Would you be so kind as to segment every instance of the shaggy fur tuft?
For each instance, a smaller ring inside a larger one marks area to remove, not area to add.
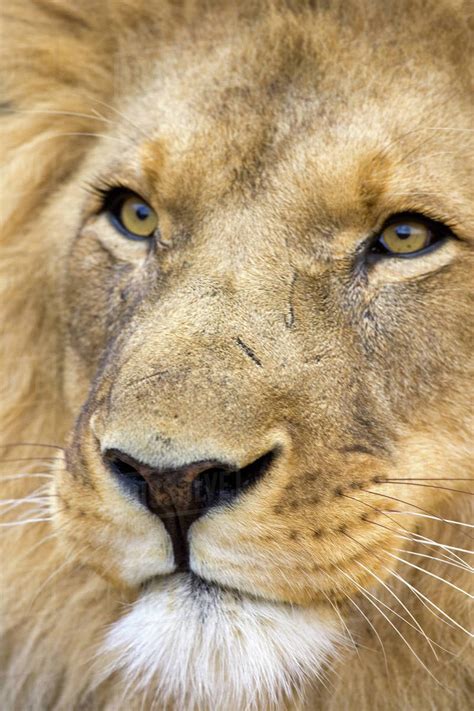
[[[263,708],[279,709],[285,706],[289,699],[301,696],[300,703],[304,703],[307,688],[320,674],[322,665],[329,655],[333,656],[338,634],[314,612],[260,601],[241,600],[233,594],[203,587],[196,598],[196,590],[186,580],[178,581],[171,588],[161,590],[159,585],[141,599],[109,632],[103,650],[99,651],[98,666],[104,667],[103,654],[114,653],[116,658],[101,676],[123,670],[131,687],[153,706],[153,699],[164,705],[171,704],[180,709],[229,708],[255,710]],[[182,617],[176,618],[176,607],[183,611]],[[174,662],[177,656],[181,661],[179,665]]]

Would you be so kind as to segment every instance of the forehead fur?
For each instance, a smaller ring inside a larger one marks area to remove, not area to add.
[[[29,118],[36,131],[55,130],[90,133],[104,131],[104,123],[92,116],[98,111],[114,124],[123,121],[120,138],[132,165],[138,160],[137,147],[146,143],[143,159],[159,178],[161,197],[185,210],[184,195],[190,203],[189,212],[209,208],[213,199],[237,193],[245,200],[272,173],[277,183],[280,160],[285,158],[284,181],[280,180],[280,199],[293,199],[293,207],[303,212],[308,190],[325,192],[325,205],[335,202],[337,209],[351,212],[363,193],[369,202],[387,188],[387,152],[397,164],[407,155],[416,163],[418,147],[428,146],[435,158],[442,151],[453,154],[442,165],[443,176],[452,177],[452,194],[467,191],[473,182],[458,139],[461,131],[464,145],[471,137],[459,117],[469,115],[472,77],[471,47],[472,37],[467,4],[461,0],[387,2],[371,0],[341,2],[261,0],[161,3],[119,1],[102,5],[86,0],[78,6],[66,0],[32,5],[24,0],[13,0],[14,10],[0,48],[3,71],[0,79],[9,109],[35,104],[53,109],[49,118]],[[58,161],[48,142],[58,181],[90,143],[86,136]],[[440,168],[424,161],[422,169],[434,187]],[[37,27],[28,47],[23,46],[24,21]],[[309,221],[321,223],[324,210],[310,210]],[[414,185],[401,181],[396,191],[413,193]],[[353,194],[341,205],[340,187]],[[148,143],[159,133],[160,150]],[[117,140],[106,142],[116,158]],[[22,46],[23,63],[15,59],[18,45]],[[70,111],[69,119],[53,112]],[[320,187],[329,175],[330,188]],[[51,22],[59,29],[52,37]]]
[[[329,231],[363,206],[381,209],[376,200],[384,193],[411,195],[413,204],[404,208],[421,209],[423,190],[443,205],[437,184],[441,169],[453,196],[470,193],[471,178],[464,151],[459,152],[460,115],[465,115],[469,67],[458,38],[468,31],[452,4],[438,2],[430,14],[420,3],[349,3],[274,5],[263,11],[264,4],[219,5],[219,12],[233,16],[220,23],[201,14],[153,46],[147,46],[149,31],[144,33],[145,49],[130,63],[127,50],[118,62],[115,75],[116,92],[124,94],[121,110],[127,117],[120,129],[121,140],[130,143],[129,164],[138,164],[140,179],[146,178],[163,205],[198,218],[209,214],[214,203],[246,205],[255,193],[269,197],[270,210],[282,203],[309,222]],[[453,205],[445,205],[445,218],[455,211]],[[434,42],[435,30],[442,43]],[[463,142],[470,138],[464,130]]]

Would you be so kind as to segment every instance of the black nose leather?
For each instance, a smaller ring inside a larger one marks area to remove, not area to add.
[[[188,531],[193,522],[211,508],[217,505],[231,502],[237,495],[257,481],[267,470],[274,456],[274,452],[269,452],[242,469],[235,469],[228,465],[218,461],[200,461],[191,463],[176,469],[163,469],[152,467],[135,459],[123,452],[113,449],[104,453],[104,460],[109,469],[125,488],[142,502],[152,512],[160,517],[172,540],[176,564],[179,570],[187,569],[189,556],[188,547]]]

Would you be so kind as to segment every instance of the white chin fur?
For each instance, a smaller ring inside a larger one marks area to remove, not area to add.
[[[117,671],[131,692],[156,701],[152,708],[161,709],[168,705],[180,711],[206,711],[211,709],[244,710],[280,709],[286,699],[301,696],[305,687],[320,675],[322,664],[335,650],[338,634],[333,626],[314,610],[257,600],[207,587],[183,574],[156,584],[153,589],[145,593],[125,616],[111,627],[99,657],[108,659],[108,668],[101,673],[102,679]]]

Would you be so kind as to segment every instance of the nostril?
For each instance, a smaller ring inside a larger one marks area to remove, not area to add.
[[[273,462],[276,456],[276,450],[272,450],[237,472],[240,479],[240,488],[246,488],[254,483],[265,474]]]
[[[108,450],[103,457],[109,470],[114,476],[116,480],[125,491],[141,501],[146,503],[147,497],[147,483],[145,479],[139,471],[136,465],[132,464],[130,459],[126,455],[120,454],[114,450]]]
[[[267,472],[277,455],[277,450],[273,449],[241,469],[235,469],[215,462],[215,466],[206,466],[206,462],[189,465],[181,470],[164,471],[156,470],[134,459],[127,454],[117,450],[109,450],[103,455],[107,467],[124,491],[151,509],[155,508],[150,500],[150,485],[152,485],[154,497],[162,498],[167,493],[166,499],[176,499],[175,504],[191,510],[196,514],[217,505],[229,503],[238,495],[253,486]],[[185,492],[183,488],[189,487],[189,494],[183,498]]]
[[[199,502],[201,507],[205,509],[220,504],[229,503],[238,495],[256,483],[269,469],[276,456],[276,451],[272,450],[240,470],[234,470],[218,467],[207,469],[197,476],[193,483],[193,492],[195,500]]]

